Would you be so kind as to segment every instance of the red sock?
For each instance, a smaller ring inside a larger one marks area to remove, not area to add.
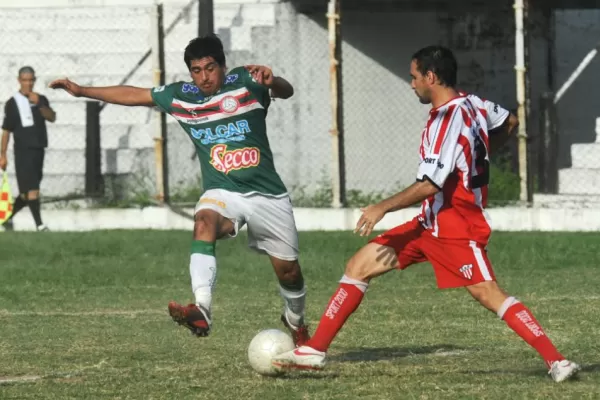
[[[364,296],[364,291],[367,285],[363,283],[364,287],[348,283],[340,283],[338,288],[330,300],[327,307],[313,336],[306,344],[308,346],[317,350],[325,352],[350,315],[358,308]]]
[[[558,351],[550,340],[546,335],[538,321],[534,317],[528,308],[520,302],[516,302],[509,306],[502,317],[509,327],[514,331],[540,354],[549,368],[554,361],[564,360],[564,358]]]

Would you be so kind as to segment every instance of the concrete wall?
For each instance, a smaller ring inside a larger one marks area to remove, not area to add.
[[[343,48],[347,187],[364,191],[388,191],[412,183],[417,165],[416,150],[428,107],[419,104],[409,87],[408,68],[411,54],[419,47],[434,43],[446,44],[456,51],[460,66],[460,86],[515,109],[513,10],[502,3],[487,11],[465,10],[430,12],[369,12],[347,11],[343,17],[344,44]],[[19,66],[30,63],[38,70],[40,91],[48,96],[58,112],[58,122],[50,128],[50,148],[43,189],[46,194],[61,194],[83,189],[84,105],[82,101],[42,88],[52,79],[66,74],[83,84],[106,85],[117,83],[150,45],[151,0],[53,0],[47,4],[58,8],[24,8],[36,2],[6,0],[0,3],[0,13],[0,77],[5,84],[0,86],[0,101],[7,99],[16,89],[15,73]],[[214,25],[226,44],[229,67],[251,62],[268,64],[295,84],[297,93],[291,100],[275,102],[269,112],[268,127],[277,167],[290,188],[314,190],[322,179],[328,180],[331,162],[329,71],[325,13],[298,15],[291,4],[260,0],[216,0]],[[108,105],[102,115],[102,141],[105,173],[142,175],[147,186],[155,180],[152,154],[153,112],[143,108],[126,108]],[[600,11],[557,11],[557,84],[562,83],[581,59],[598,40]],[[595,76],[599,61],[595,60],[565,97],[559,110],[566,144],[592,141],[600,103]],[[197,184],[199,168],[188,138],[169,118],[170,180],[175,189]],[[167,81],[186,79],[187,75],[182,59],[183,48],[197,32],[197,9],[193,7],[187,17],[166,39]],[[532,109],[535,116],[539,94],[545,87],[546,40],[540,31],[535,33],[532,45]],[[147,87],[152,85],[150,62],[145,62],[129,83]],[[168,25],[186,3],[167,0],[165,21]],[[560,162],[569,163],[567,146]],[[529,132],[536,133],[536,119]],[[64,8],[75,3],[80,7]]]

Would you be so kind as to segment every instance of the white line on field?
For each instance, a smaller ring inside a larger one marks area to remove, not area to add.
[[[42,379],[43,377],[38,375],[34,375],[33,376],[29,376],[7,377],[0,377],[0,385],[15,383],[19,383],[30,382]]]
[[[467,350],[451,350],[447,351],[437,351],[431,354],[434,356],[439,356],[444,357],[461,355],[470,352]]]
[[[140,315],[146,315],[150,314],[152,315],[167,314],[166,310],[147,309],[145,310],[110,310],[112,309],[104,310],[80,311],[70,311],[72,312],[64,311],[11,311],[4,309],[0,309],[0,317],[25,316],[93,316],[121,316],[134,317]]]
[[[540,297],[530,297],[529,300],[536,301],[551,301],[572,300],[600,300],[600,296],[596,295],[585,295],[581,296],[577,295],[562,295],[562,296]]]
[[[94,365],[82,367],[77,370],[68,372],[52,372],[48,374],[44,375],[31,375],[8,377],[0,377],[0,386],[3,385],[17,383],[24,383],[37,381],[42,379],[55,378],[67,378],[79,375],[85,371],[91,369],[99,369],[108,362],[105,360],[101,360],[100,362]]]

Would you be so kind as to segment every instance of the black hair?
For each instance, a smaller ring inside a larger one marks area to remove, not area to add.
[[[27,73],[29,73],[33,75],[35,75],[35,72],[33,68],[29,66],[24,66],[19,69],[18,74],[19,78],[22,74]]]
[[[413,55],[412,60],[416,61],[417,70],[423,75],[425,75],[430,71],[438,77],[440,84],[450,87],[454,87],[457,82],[457,62],[455,57],[451,50],[442,46],[434,45],[420,49]]]
[[[191,65],[191,61],[201,59],[207,57],[212,57],[221,67],[225,67],[225,56],[222,42],[219,37],[214,34],[212,34],[205,36],[196,38],[190,41],[185,50],[184,55],[184,60],[189,70]]]

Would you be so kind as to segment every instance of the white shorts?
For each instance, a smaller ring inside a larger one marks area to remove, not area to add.
[[[298,236],[290,196],[274,197],[257,194],[246,195],[221,189],[209,189],[202,195],[195,208],[195,214],[201,210],[206,209],[212,210],[231,220],[234,224],[235,232],[229,237],[235,237],[241,228],[246,224],[248,228],[248,243],[249,247],[259,252],[264,253],[282,260],[293,261],[298,260]]]

